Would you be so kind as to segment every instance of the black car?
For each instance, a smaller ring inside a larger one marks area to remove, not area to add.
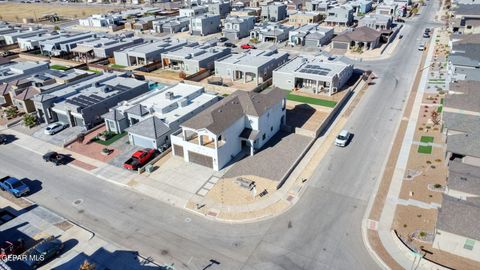
[[[38,267],[47,262],[47,261],[55,256],[59,255],[64,245],[60,240],[53,237],[51,237],[41,241],[41,242],[25,252],[28,255],[25,263],[29,266],[34,269]]]
[[[223,46],[231,48],[235,48],[238,47],[234,44],[229,42],[227,42],[223,44],[225,45]]]
[[[47,153],[42,157],[45,162],[51,162],[55,164],[56,166],[61,165],[65,165],[67,162],[67,157],[64,155],[53,151]]]
[[[219,38],[218,39],[219,42],[225,42],[229,40],[225,37],[221,37]]]
[[[405,23],[405,20],[400,18],[399,18],[395,20],[397,21],[395,22],[404,23]]]
[[[8,141],[8,137],[6,135],[2,134],[0,134],[0,144],[6,144]]]

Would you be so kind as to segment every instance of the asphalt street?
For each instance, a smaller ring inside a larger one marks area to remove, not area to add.
[[[346,126],[355,134],[352,143],[346,148],[332,147],[307,184],[305,192],[299,202],[287,212],[275,218],[250,224],[231,224],[217,223],[99,179],[70,167],[55,167],[42,161],[41,157],[13,144],[2,146],[0,153],[0,175],[7,174],[41,180],[43,189],[29,196],[32,200],[94,231],[102,237],[133,250],[138,250],[143,256],[151,256],[159,262],[169,264],[174,263],[175,269],[260,269],[264,270],[329,269],[380,269],[362,243],[361,224],[367,205],[385,160],[419,63],[421,53],[417,49],[424,28],[431,22],[439,4],[430,0],[427,11],[419,15],[415,21],[408,22],[403,32],[404,37],[393,57],[387,60],[359,63],[358,66],[373,70],[379,77],[374,85],[368,90],[348,121]],[[80,205],[72,204],[79,199],[83,200]],[[210,263],[211,258],[220,264]]]

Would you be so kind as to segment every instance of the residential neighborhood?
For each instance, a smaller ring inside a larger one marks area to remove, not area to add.
[[[246,0],[236,1],[216,0],[162,1],[140,0],[9,0],[0,2],[0,270],[40,269],[79,270],[275,269],[359,269],[480,270],[480,200],[480,66],[480,4],[473,0]]]

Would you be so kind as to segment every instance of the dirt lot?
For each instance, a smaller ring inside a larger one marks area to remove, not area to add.
[[[48,3],[0,3],[0,19],[2,20],[14,22],[20,22],[24,18],[33,18],[39,19],[45,15],[55,13],[65,19],[71,19],[87,17],[93,14],[103,13],[114,10],[120,10],[120,8],[109,6],[88,6],[81,4],[76,4],[64,5]]]

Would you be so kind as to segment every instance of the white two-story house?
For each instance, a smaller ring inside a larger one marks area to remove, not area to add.
[[[218,171],[227,165],[233,158],[244,150],[252,155],[274,136],[286,122],[286,93],[277,88],[260,93],[237,91],[189,120],[181,124],[181,130],[171,135],[173,155],[183,157],[186,162],[190,162],[206,166]]]

